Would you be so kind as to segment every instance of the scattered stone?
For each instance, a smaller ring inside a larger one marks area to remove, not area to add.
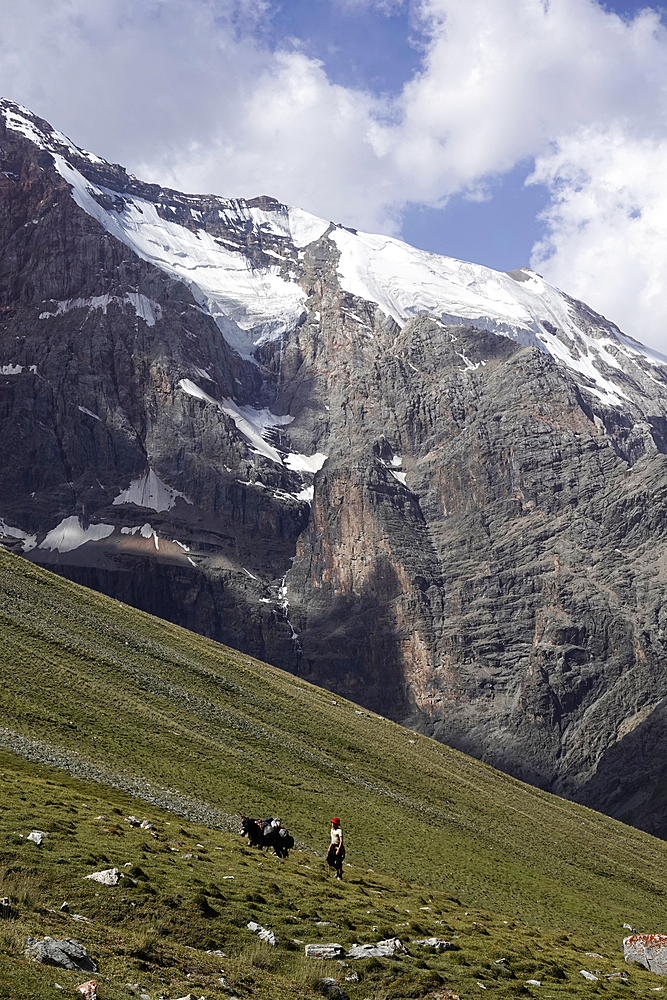
[[[112,886],[117,885],[124,876],[116,867],[110,869],[92,873],[83,878],[93,880],[105,885]]]
[[[69,912],[69,906],[68,902],[64,901],[61,905],[60,907],[60,911],[65,912]]]
[[[623,927],[625,929],[627,929],[631,931],[631,933],[635,934],[636,930],[629,924],[624,922]]]
[[[268,930],[260,925],[253,921],[247,923],[247,929],[254,933],[258,934],[260,940],[264,941],[274,947],[279,943],[279,940],[273,931]]]
[[[95,980],[91,980],[78,986],[77,991],[87,1000],[97,1000],[97,984]]]
[[[335,943],[329,943],[325,944],[305,944],[305,956],[308,958],[327,960],[340,958],[344,953],[342,945]]]
[[[627,982],[629,978],[627,972],[617,972],[619,971],[604,975],[609,980],[619,980],[625,982]]]
[[[421,946],[434,948],[438,951],[453,950],[459,950],[459,946],[452,942],[434,937],[429,938],[419,939],[412,939],[412,944]],[[504,958],[499,961],[504,961]]]
[[[133,816],[128,816],[130,817],[125,817],[125,822],[129,823],[133,827],[140,827],[140,822],[137,818]]]
[[[348,951],[346,957],[356,959],[372,957],[391,957],[397,952],[407,954],[407,950],[403,945],[399,939],[396,937],[377,942],[377,944],[354,945]]]
[[[140,824],[140,828],[144,830],[153,831],[157,828],[148,820],[144,819]]]
[[[656,934],[639,935],[635,934],[623,939],[625,962],[637,962],[643,965],[650,971],[659,975],[667,975],[667,935]]]
[[[349,996],[345,993],[336,981],[336,980],[330,977],[326,977],[321,980],[321,988],[324,995],[331,998],[334,1000],[350,1000]]]
[[[598,953],[594,953],[588,952],[584,954],[588,957],[589,957],[601,959],[604,957]]]
[[[358,972],[354,971],[345,976],[345,982],[359,982],[360,978]]]
[[[70,939],[56,940],[48,936],[40,941],[29,936],[25,940],[25,956],[29,959],[47,965],[53,965],[62,967],[66,969],[88,972],[97,972],[98,968],[95,962],[88,954],[85,947]]]
[[[219,950],[207,950],[206,953],[215,957],[224,958],[229,958],[223,951],[218,949]]]
[[[533,980],[535,979],[531,979],[526,981],[526,984],[529,985],[542,986],[541,981]]]
[[[32,842],[39,846],[43,843],[43,842],[49,835],[43,831],[39,830],[34,830],[28,835],[27,840]]]
[[[79,914],[73,914],[71,919],[79,922],[83,922],[88,924],[92,924],[93,922],[91,919],[86,917]]]
[[[580,974],[587,980],[592,981],[598,981],[598,977],[589,972],[585,970],[580,970]]]

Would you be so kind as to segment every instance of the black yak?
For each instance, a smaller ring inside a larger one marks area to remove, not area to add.
[[[294,847],[294,839],[282,825],[279,819],[270,818],[259,820],[242,815],[242,835],[247,836],[249,846],[256,846],[262,848],[272,847],[277,856],[284,858],[289,857],[289,850]]]

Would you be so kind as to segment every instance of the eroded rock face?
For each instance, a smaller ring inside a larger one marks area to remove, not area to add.
[[[443,264],[394,243],[387,259],[381,244],[263,198],[247,201],[189,196],[145,184],[65,143],[46,124],[3,101],[0,105],[0,529],[2,544],[73,579],[294,672],[541,786],[583,801],[662,836],[667,835],[667,801],[661,790],[665,759],[665,535],[667,495],[667,380],[664,369],[588,308],[556,292],[527,270],[506,276],[457,262]]]

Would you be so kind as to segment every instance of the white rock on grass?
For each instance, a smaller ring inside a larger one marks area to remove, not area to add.
[[[49,835],[43,831],[39,830],[34,830],[28,835],[27,840],[32,842],[39,846],[43,843],[43,842]]]
[[[343,955],[344,951],[342,945],[335,943],[318,944],[305,944],[305,956],[308,958],[325,960],[332,959],[338,959]]]
[[[120,870],[114,867],[110,869],[92,873],[83,878],[92,880],[108,886],[116,886],[124,876],[120,871]]]
[[[585,970],[580,970],[580,974],[588,981],[598,981],[598,977],[589,972]]]
[[[258,934],[260,940],[264,941],[274,947],[279,943],[279,940],[273,931],[268,930],[260,925],[253,921],[247,923],[247,929],[254,933]]]
[[[431,937],[432,938],[418,939],[413,939],[411,944],[433,948],[438,951],[451,950],[457,950],[458,946],[452,942],[442,939]]]
[[[372,957],[392,957],[396,952],[403,953],[407,953],[407,949],[404,947],[399,938],[396,937],[377,942],[377,944],[354,945],[347,951],[346,958],[358,959]]]

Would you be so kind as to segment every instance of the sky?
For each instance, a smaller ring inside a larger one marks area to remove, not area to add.
[[[31,109],[86,149],[124,166],[141,178],[187,191],[245,198],[264,193],[333,221],[365,231],[387,233],[424,249],[504,270],[529,265],[558,287],[583,300],[641,341],[667,354],[667,16],[661,8],[625,0],[357,0],[56,0],[0,0],[0,94]]]

